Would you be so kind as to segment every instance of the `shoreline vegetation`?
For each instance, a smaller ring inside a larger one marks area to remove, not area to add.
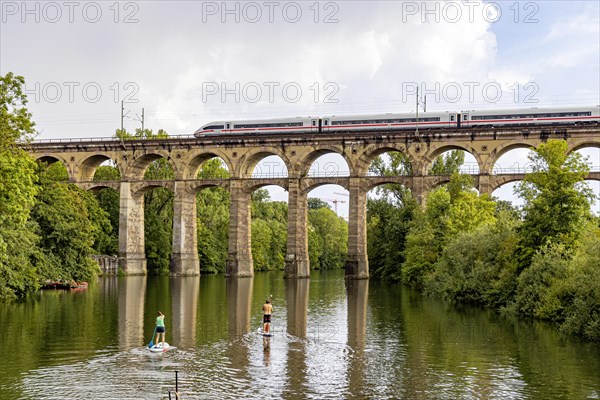
[[[600,218],[590,211],[596,197],[583,180],[590,168],[578,152],[567,154],[566,141],[550,140],[531,152],[530,159],[534,169],[516,188],[516,194],[524,200],[524,207],[518,208],[475,191],[471,176],[458,174],[465,154],[454,150],[433,161],[431,174],[453,175],[449,183],[429,193],[425,207],[418,206],[407,188],[396,185],[381,185],[367,201],[367,230],[369,262],[372,278],[401,283],[450,302],[474,304],[504,313],[552,321],[561,332],[600,342]],[[119,193],[112,189],[87,192],[68,182],[67,170],[60,162],[49,165],[35,162],[17,143],[29,140],[36,134],[24,91],[24,78],[9,73],[0,77],[0,264],[0,301],[22,297],[39,289],[45,281],[89,281],[100,272],[90,256],[96,254],[116,254],[118,249]],[[252,254],[256,271],[279,270],[284,266],[287,235],[287,203],[270,201],[268,190],[260,189],[252,194]],[[229,194],[222,188],[207,188],[197,195],[198,249],[202,274],[223,272],[227,255],[227,233],[229,217]],[[308,198],[308,238],[311,269],[343,269],[347,252],[348,224],[323,200]],[[145,244],[149,274],[168,274],[172,248],[173,193],[164,188],[156,188],[144,194]],[[403,175],[411,173],[410,161],[401,153],[393,152],[374,161],[370,171],[384,175]],[[202,163],[198,178],[227,177],[228,172],[219,158]],[[174,176],[167,160],[159,159],[147,168],[144,179],[168,179]],[[114,136],[123,140],[143,138],[150,140],[167,136],[166,131],[138,130],[134,133],[117,130]],[[119,180],[119,171],[114,165],[103,165],[97,169],[94,180]]]

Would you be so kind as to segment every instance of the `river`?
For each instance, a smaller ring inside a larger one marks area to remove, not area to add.
[[[378,398],[429,399],[600,399],[600,345],[561,335],[545,323],[511,318],[472,307],[456,306],[423,296],[400,286],[374,281],[344,281],[343,271],[313,272],[310,280],[284,280],[280,272],[259,273],[253,278],[227,280],[221,275],[207,275],[195,278],[143,277],[102,277],[82,291],[42,291],[24,301],[0,304],[0,342],[4,352],[0,366],[0,399],[162,399],[175,398],[175,370],[181,399],[269,398],[274,399],[353,399]],[[167,341],[178,349],[156,355],[145,348],[151,338],[158,309],[166,315]],[[265,339],[256,332],[261,322],[261,306],[269,295],[273,295],[273,338]]]

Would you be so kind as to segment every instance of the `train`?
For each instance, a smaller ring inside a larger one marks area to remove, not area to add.
[[[600,105],[595,106],[570,106],[566,107],[517,109],[477,110],[450,112],[428,112],[419,114],[418,121],[415,113],[394,113],[363,115],[350,115],[315,117],[300,117],[257,120],[215,121],[204,125],[194,132],[195,137],[223,134],[316,133],[416,129],[446,129],[484,127],[491,128],[509,126],[576,124],[598,124],[600,120]]]

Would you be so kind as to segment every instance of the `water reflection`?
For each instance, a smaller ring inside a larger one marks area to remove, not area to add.
[[[250,320],[251,312],[252,292],[254,280],[248,277],[242,278],[226,278],[226,285],[227,306],[228,318],[228,328],[229,338],[233,340],[241,338],[250,331]]]
[[[287,321],[287,334],[303,339],[306,338],[307,328],[307,317],[309,293],[309,285],[310,281],[307,279],[287,279],[285,282]]]
[[[250,277],[228,277],[226,281],[227,313],[228,317],[228,334],[229,340],[228,347],[225,353],[229,361],[230,377],[241,386],[247,385],[251,379],[251,375],[248,370],[249,362],[249,349],[247,344],[244,339],[244,335],[250,331],[250,320],[252,296],[252,292],[254,280]]]
[[[348,325],[347,338],[351,353],[348,366],[348,386],[349,394],[361,399],[365,386],[365,343],[367,335],[367,307],[369,280],[361,279],[363,280],[346,280],[347,308],[347,323]]]
[[[200,286],[200,276],[190,276],[188,277],[170,277],[170,285],[172,312],[172,321],[173,343],[180,348],[185,349],[195,347],[198,302]]]
[[[91,398],[167,398],[167,390],[173,390],[174,370],[179,370],[183,398],[311,398],[464,398],[517,399],[600,398],[600,351],[597,345],[558,335],[551,326],[512,318],[474,308],[452,305],[411,292],[404,287],[373,281],[343,281],[343,271],[312,274],[311,280],[284,280],[280,273],[261,273],[252,278],[225,279],[221,276],[190,278],[147,277],[110,278],[102,279],[84,292],[46,291],[20,302],[0,304],[0,339],[4,347],[18,350],[10,353],[10,362],[0,363],[0,398],[57,398],[84,399]],[[157,308],[168,312],[168,335],[182,350],[154,356],[139,346],[149,341]],[[255,333],[261,319],[260,305],[269,294],[274,294],[276,331],[270,342]]]
[[[119,349],[124,350],[141,346],[144,341],[144,310],[147,280],[145,276],[128,276],[130,277],[119,278],[113,277],[107,278],[107,282],[112,282],[117,281],[118,291],[118,303]],[[110,288],[111,283],[105,287]]]
[[[286,364],[287,378],[285,389],[283,393],[283,398],[293,398],[302,397],[302,394],[306,392],[307,384],[307,373],[308,367],[306,357],[306,344],[307,328],[308,298],[309,300],[309,279],[286,279],[285,284],[286,305],[287,319],[287,360]]]

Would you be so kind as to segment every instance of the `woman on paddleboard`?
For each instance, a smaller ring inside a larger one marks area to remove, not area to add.
[[[164,318],[165,318],[164,313],[163,315],[161,311],[158,311],[158,315],[156,319],[156,343],[158,344],[160,340],[162,335],[162,347],[164,350],[165,338],[165,331],[166,331],[165,327]]]

